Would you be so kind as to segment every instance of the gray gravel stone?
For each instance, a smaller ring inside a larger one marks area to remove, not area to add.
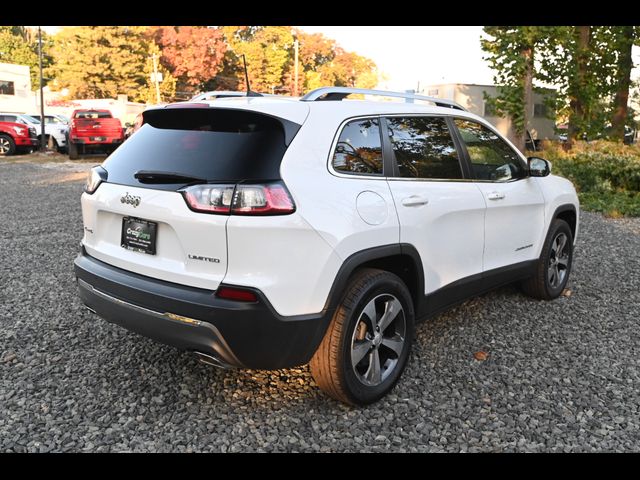
[[[451,452],[524,451],[640,451],[640,219],[608,220],[597,214],[583,213],[573,272],[569,284],[573,294],[548,303],[528,298],[512,285],[474,299],[419,326],[410,364],[392,394],[372,406],[352,409],[325,397],[314,385],[307,367],[278,371],[221,371],[199,364],[190,355],[130,333],[85,311],[77,297],[72,265],[82,233],[80,202],[82,175],[90,165],[13,163],[0,160],[0,415],[0,452],[70,452],[384,451]],[[480,363],[472,355],[482,349],[490,355]]]

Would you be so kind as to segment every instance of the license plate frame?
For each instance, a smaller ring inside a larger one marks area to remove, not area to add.
[[[121,242],[121,246],[128,250],[151,255],[156,255],[157,233],[158,223],[136,217],[127,216],[122,218]]]

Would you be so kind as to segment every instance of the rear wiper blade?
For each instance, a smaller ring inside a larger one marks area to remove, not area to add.
[[[202,178],[173,172],[151,171],[139,171],[134,174],[134,178],[138,179],[142,183],[158,184],[185,183],[207,183],[209,180]]]

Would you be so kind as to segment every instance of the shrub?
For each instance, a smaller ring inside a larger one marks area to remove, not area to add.
[[[536,154],[552,162],[552,173],[568,178],[573,182],[585,208],[606,213],[610,215],[620,214],[640,216],[640,146],[634,145],[630,146],[608,141],[599,140],[591,142],[577,142],[571,151],[565,151],[558,142],[548,142],[543,145],[543,151]]]

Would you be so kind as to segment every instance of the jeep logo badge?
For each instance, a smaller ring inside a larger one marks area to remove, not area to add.
[[[125,204],[129,204],[133,206],[134,208],[138,206],[141,202],[141,198],[139,196],[135,196],[131,195],[127,192],[120,199],[121,203]]]

